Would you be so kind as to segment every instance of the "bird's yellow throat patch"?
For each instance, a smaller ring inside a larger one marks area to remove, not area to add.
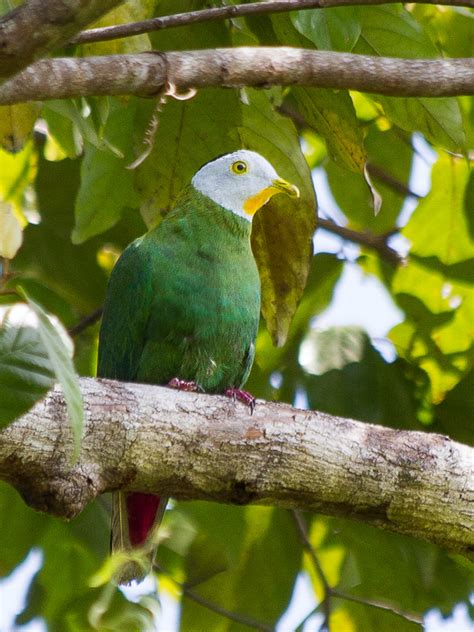
[[[300,195],[299,189],[294,185],[282,179],[278,179],[273,181],[272,185],[263,189],[255,195],[247,199],[244,203],[243,208],[246,213],[253,216],[257,211],[269,201],[272,196],[278,193],[286,193],[289,197],[298,198]]]

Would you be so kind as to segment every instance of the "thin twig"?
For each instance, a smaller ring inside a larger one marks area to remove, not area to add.
[[[380,235],[377,235],[367,231],[362,232],[351,229],[337,224],[331,220],[323,218],[318,218],[318,227],[338,235],[344,239],[361,245],[376,251],[380,256],[389,262],[392,266],[398,266],[404,263],[404,258],[395,250],[387,244],[387,239],[398,231],[396,229]]]
[[[68,329],[68,332],[71,337],[75,337],[81,333],[86,329],[94,324],[101,318],[103,311],[103,306],[93,311],[92,313],[85,317],[74,326]]]
[[[303,546],[310,557],[323,586],[324,594],[321,604],[324,620],[320,629],[329,632],[330,628],[331,600],[332,591],[318,558],[313,548],[309,539],[307,525],[302,513],[298,510],[292,510],[293,516],[296,523]]]
[[[162,568],[159,564],[155,563],[154,567],[156,571],[169,577],[173,582],[182,592],[187,597],[204,607],[230,620],[241,624],[262,632],[274,632],[274,627],[258,621],[250,617],[230,611],[216,603],[209,600],[199,595],[196,591],[185,584],[178,581],[174,578],[170,572]]]
[[[368,163],[367,167],[369,174],[377,178],[392,189],[394,191],[405,197],[406,196],[413,197],[420,200],[423,196],[413,191],[405,184],[397,179],[391,174],[381,167],[372,163]]]
[[[253,15],[260,15],[310,9],[320,9],[332,7],[363,5],[381,5],[393,2],[393,0],[282,0],[271,2],[256,2],[247,4],[224,6],[154,18],[138,22],[93,29],[84,31],[72,39],[69,43],[80,44],[122,38],[170,28],[205,22],[235,18]],[[416,4],[438,4],[450,6],[474,6],[473,0],[413,0]]]
[[[382,601],[373,599],[360,597],[340,591],[336,588],[331,587],[326,578],[318,558],[310,541],[308,535],[308,530],[306,522],[303,516],[299,510],[293,510],[295,521],[304,547],[311,559],[315,569],[324,587],[325,595],[322,601],[321,605],[325,613],[325,619],[329,623],[330,605],[331,598],[339,598],[363,605],[377,608],[388,611],[409,621],[419,624],[423,624],[423,618],[419,614],[399,608],[395,605]],[[309,618],[315,614],[319,606],[306,617]]]

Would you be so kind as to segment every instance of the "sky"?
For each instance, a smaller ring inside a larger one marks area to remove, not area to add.
[[[331,252],[340,254],[346,261],[343,273],[336,287],[333,299],[328,308],[314,320],[313,326],[321,328],[337,325],[359,325],[366,330],[374,345],[388,362],[395,357],[394,349],[386,337],[391,328],[403,320],[403,314],[394,304],[389,294],[377,278],[365,275],[355,263],[359,250],[356,245],[345,242],[326,231],[319,230],[315,238],[315,252]],[[46,632],[46,628],[41,621],[34,621],[26,626],[15,629],[13,622],[15,617],[23,608],[29,583],[41,565],[41,553],[33,550],[22,565],[9,577],[0,581],[0,632]],[[302,574],[298,577],[290,606],[278,625],[277,632],[292,632],[300,622],[317,605],[308,577]],[[414,145],[420,155],[416,153],[410,181],[410,188],[423,196],[429,189],[429,174],[436,155],[420,137],[415,136]],[[474,632],[474,624],[469,621],[466,606],[460,605],[455,609],[451,618],[444,620],[436,610],[428,612],[425,619],[425,632]],[[331,197],[323,170],[315,169],[314,180],[320,207],[324,215],[343,225],[344,218]],[[173,598],[163,594],[160,621],[156,632],[176,632],[178,628],[179,610]],[[154,590],[154,584],[151,578],[139,586],[123,589],[129,598],[136,598]],[[402,211],[400,226],[405,223],[416,205],[415,201],[408,201]],[[405,255],[408,248],[402,237],[392,238],[391,245]],[[316,632],[321,621],[316,615],[304,626],[304,632]]]

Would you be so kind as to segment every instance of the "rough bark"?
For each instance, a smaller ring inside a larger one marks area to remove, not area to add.
[[[68,42],[68,40],[85,26],[89,24],[124,0],[26,0],[24,3],[4,16],[0,20],[0,80],[13,75],[50,51]]]
[[[472,557],[474,553],[474,449],[437,434],[395,430],[274,403],[259,402],[252,417],[245,406],[222,397],[178,392],[167,388],[82,378],[86,423],[80,459],[71,466],[72,433],[67,420],[65,401],[58,386],[28,413],[0,433],[0,477],[15,486],[31,506],[71,519],[101,492],[119,489],[154,492],[182,499],[206,499],[225,503],[278,505],[355,518],[379,527],[421,538]]]
[[[35,63],[0,87],[0,104],[11,104],[25,101],[90,96],[126,94],[153,97],[165,83],[174,85],[179,91],[190,88],[289,85],[301,85],[340,89],[350,89],[395,96],[446,96],[474,94],[474,58],[442,59],[399,59],[282,47],[240,47],[235,48],[162,53],[146,53],[135,55],[115,55],[100,57],[47,59]]]

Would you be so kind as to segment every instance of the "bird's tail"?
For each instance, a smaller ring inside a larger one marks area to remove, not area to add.
[[[164,514],[168,499],[159,497],[154,494],[114,492],[112,497],[111,546],[111,552],[140,552],[144,555],[137,555],[136,559],[130,559],[121,566],[117,579],[119,584],[129,584],[134,580],[141,582],[150,570],[155,557],[157,548],[156,541],[156,534]]]

